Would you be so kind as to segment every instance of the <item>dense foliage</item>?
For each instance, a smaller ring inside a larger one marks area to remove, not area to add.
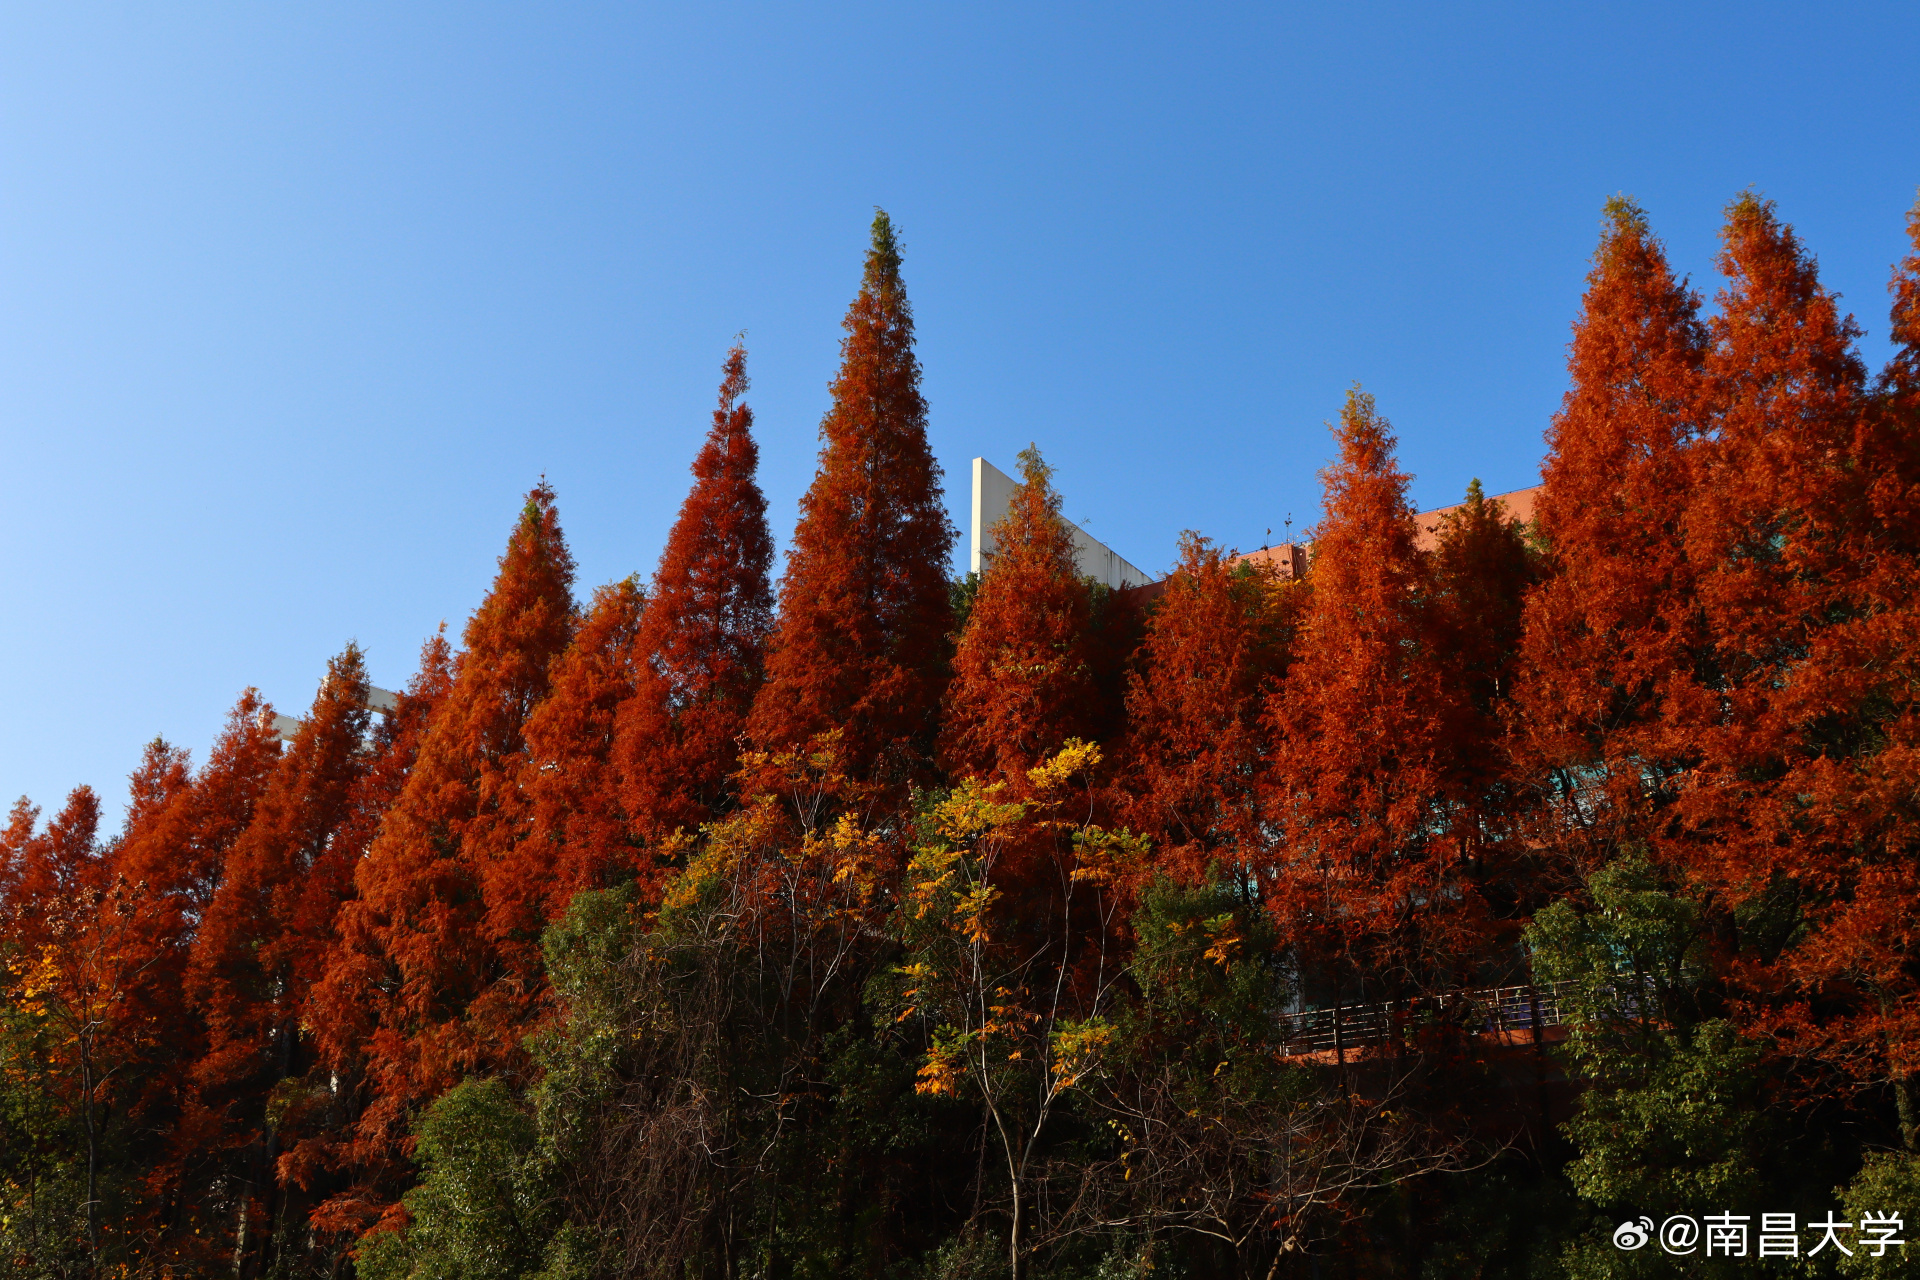
[[[436,634],[399,705],[373,713],[361,651],[340,654],[295,733],[248,690],[202,768],[161,740],[147,747],[117,835],[83,787],[48,821],[23,798],[0,833],[0,1263],[7,1275],[732,1280],[736,1277],[1491,1277],[1667,1274],[1667,1253],[1617,1247],[1616,1226],[1707,1213],[1830,1215],[1920,1218],[1920,206],[1892,282],[1894,359],[1874,378],[1811,256],[1770,204],[1748,193],[1729,206],[1714,307],[1676,278],[1637,206],[1608,204],[1530,524],[1479,490],[1430,528],[1415,521],[1389,422],[1364,390],[1347,393],[1304,575],[1186,534],[1175,571],[1153,589],[1111,593],[1079,575],[1049,466],[1031,449],[984,575],[957,584],[893,225],[878,216],[785,575],[776,586],[742,349],[731,351],[693,485],[654,578],[604,585],[581,606],[552,490],[534,488],[458,647]],[[1702,1272],[1916,1273],[1904,1249],[1691,1261]]]

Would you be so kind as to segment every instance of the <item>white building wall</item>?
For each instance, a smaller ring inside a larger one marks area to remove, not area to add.
[[[983,558],[993,551],[990,527],[1006,516],[1013,493],[1019,483],[983,458],[975,457],[972,464],[972,490],[969,535],[969,568],[974,573],[983,572]],[[1111,588],[1138,586],[1155,581],[1156,577],[1138,568],[1070,521],[1065,521],[1073,539],[1079,572]]]

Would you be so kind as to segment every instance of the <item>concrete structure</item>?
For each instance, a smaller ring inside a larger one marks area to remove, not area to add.
[[[364,706],[370,711],[390,715],[397,707],[399,695],[392,691],[370,686]],[[277,714],[272,717],[271,728],[284,741],[290,741],[304,725],[305,721],[282,714]]]
[[[1014,491],[1020,483],[978,456],[972,462],[972,491],[969,534],[969,571],[983,573],[985,558],[993,552],[990,528],[1005,517]],[[1073,537],[1076,561],[1079,572],[1110,588],[1117,589],[1143,586],[1156,580],[1156,576],[1138,568],[1072,522],[1065,522]]]

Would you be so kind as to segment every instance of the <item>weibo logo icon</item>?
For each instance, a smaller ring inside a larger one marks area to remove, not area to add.
[[[1616,1248],[1625,1251],[1637,1250],[1645,1246],[1651,1237],[1654,1224],[1650,1218],[1642,1217],[1635,1221],[1630,1221],[1620,1224],[1613,1233],[1613,1242]]]

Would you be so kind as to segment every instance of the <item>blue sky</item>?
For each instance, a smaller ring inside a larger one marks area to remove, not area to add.
[[[298,714],[332,653],[357,638],[379,684],[398,688],[441,619],[456,633],[484,591],[524,491],[545,474],[589,587],[652,566],[682,496],[731,335],[747,331],[765,486],[783,540],[812,469],[820,417],[873,206],[886,206],[901,229],[937,448],[958,523],[971,456],[1011,462],[1030,439],[1055,463],[1069,514],[1139,565],[1163,567],[1183,527],[1244,547],[1315,518],[1328,419],[1357,379],[1395,423],[1420,506],[1447,504],[1477,475],[1493,492],[1532,484],[1603,199],[1624,190],[1643,202],[1679,265],[1709,289],[1720,210],[1749,184],[1778,200],[1885,358],[1885,283],[1920,176],[1920,9],[1909,4],[1307,5],[13,5],[0,12],[0,434],[9,499],[0,534],[0,798],[26,793],[50,809],[82,781],[118,804],[142,744],[159,733],[203,756],[227,709],[248,684]]]

